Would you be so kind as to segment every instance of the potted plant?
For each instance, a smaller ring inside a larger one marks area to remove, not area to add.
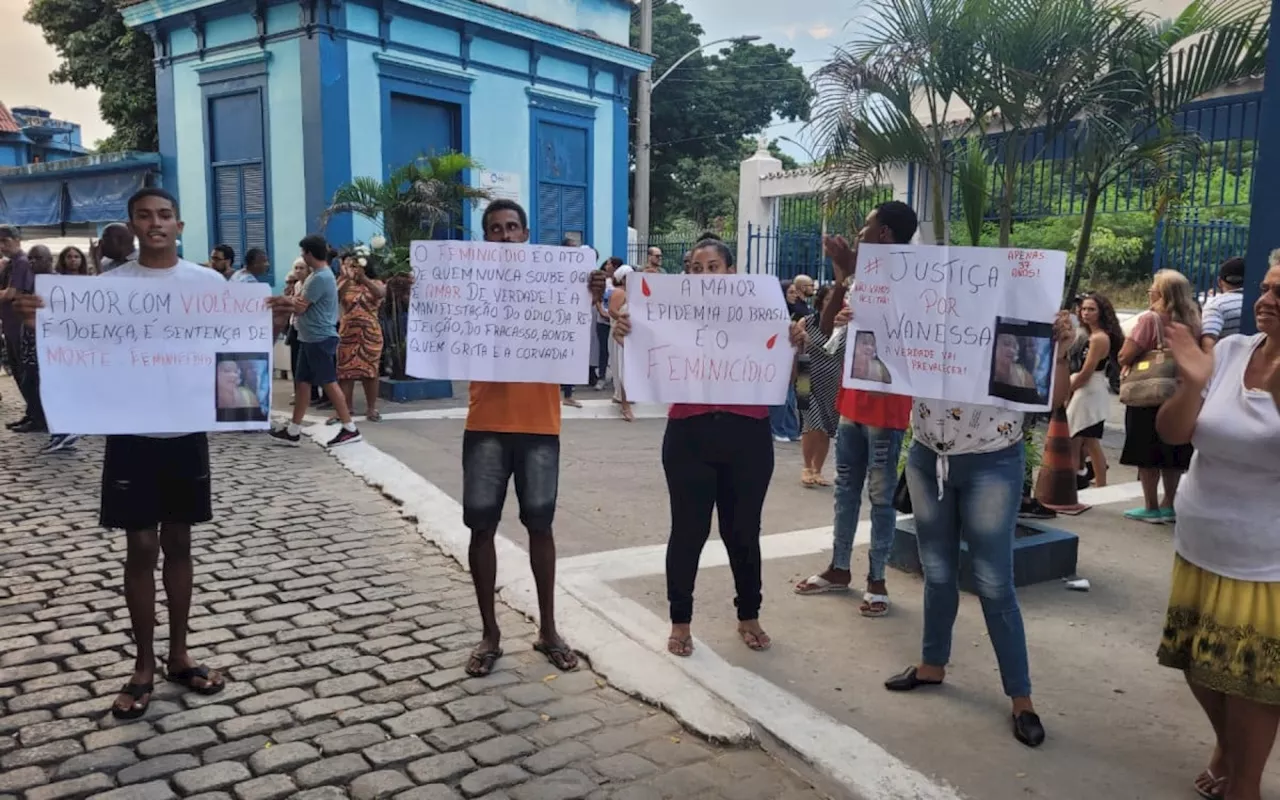
[[[322,226],[338,214],[351,213],[372,221],[381,231],[371,239],[365,257],[372,261],[377,275],[388,285],[384,316],[384,348],[387,375],[382,378],[380,395],[385,399],[398,402],[452,396],[451,382],[410,378],[406,373],[407,324],[413,278],[410,257],[411,241],[461,237],[467,232],[464,222],[469,216],[472,203],[493,199],[489,190],[472,187],[463,182],[466,171],[482,169],[479,163],[466,154],[452,152],[441,155],[426,155],[393,170],[384,182],[371,177],[358,177],[337,189],[321,220]]]

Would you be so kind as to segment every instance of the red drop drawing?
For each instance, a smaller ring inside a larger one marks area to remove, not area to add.
[[[647,280],[642,277],[641,286],[643,295],[648,298],[651,294],[650,288],[647,283]]]
[[[767,349],[773,349],[776,343],[778,337],[777,333],[768,339],[766,345]]]

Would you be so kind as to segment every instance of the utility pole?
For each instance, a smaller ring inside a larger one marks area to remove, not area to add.
[[[637,117],[636,152],[632,210],[632,222],[637,234],[637,243],[642,248],[648,247],[650,211],[651,131],[652,74],[649,69],[639,75],[637,83]],[[652,35],[653,5],[652,0],[642,0],[640,8],[640,50],[646,54],[652,54]]]

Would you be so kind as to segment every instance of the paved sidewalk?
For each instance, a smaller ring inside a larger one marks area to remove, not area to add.
[[[140,721],[119,724],[106,712],[134,664],[121,585],[123,536],[96,527],[101,439],[89,439],[76,452],[36,457],[42,437],[0,435],[0,672],[0,799],[52,800],[88,797],[139,800],[195,795],[204,800],[400,798],[408,800],[583,798],[658,798],[815,800],[821,795],[758,748],[719,748],[684,732],[670,716],[624,696],[588,670],[562,675],[529,649],[536,630],[521,616],[507,609],[500,614],[506,655],[489,678],[468,680],[461,667],[479,634],[470,581],[460,567],[422,539],[394,506],[315,448],[273,449],[259,434],[223,435],[212,438],[216,521],[195,530],[196,583],[190,641],[195,657],[230,674],[228,688],[211,699],[182,693],[173,684],[158,685],[149,713]],[[165,615],[161,610],[158,651],[165,652]]]

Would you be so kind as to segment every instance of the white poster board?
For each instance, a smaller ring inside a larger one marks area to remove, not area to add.
[[[577,384],[587,380],[593,329],[592,301],[587,279],[595,267],[595,252],[589,248],[457,241],[415,241],[410,248],[414,277],[408,323],[406,370],[410,376],[426,379]]]
[[[643,402],[750,405],[781,405],[785,402],[795,357],[795,348],[789,343],[790,317],[778,279],[768,275],[686,275],[633,273],[626,278],[627,304],[632,326],[623,347],[623,373],[628,401]]]
[[[190,433],[268,428],[271,404],[273,335],[271,312],[266,303],[271,287],[261,284],[155,280],[128,278],[38,275],[35,289],[46,305],[36,313],[36,327],[41,397],[51,432],[85,434]]]
[[[843,385],[854,389],[1031,411],[1048,411],[1052,388],[1054,345],[1052,325],[1059,308],[1064,283],[1066,253],[1023,249],[860,244],[858,252],[856,285],[848,297],[854,316],[848,330]]]

